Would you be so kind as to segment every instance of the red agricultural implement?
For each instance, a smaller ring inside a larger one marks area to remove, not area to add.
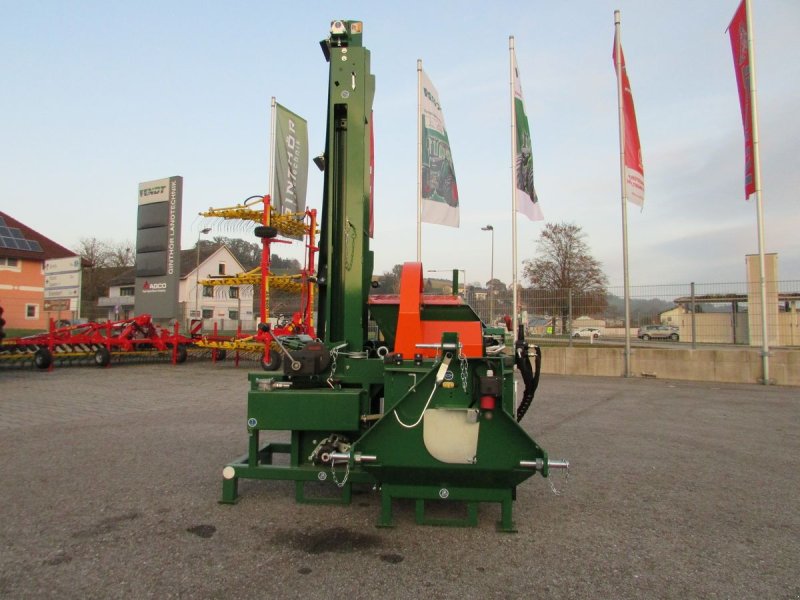
[[[184,363],[187,357],[187,346],[192,344],[193,340],[178,333],[178,324],[172,331],[154,324],[150,315],[144,314],[126,320],[102,323],[92,322],[57,328],[51,319],[49,332],[4,340],[0,346],[0,363],[22,365],[32,361],[37,368],[48,369],[58,360],[61,364],[89,362],[102,367],[108,366],[112,359],[167,357],[175,364]]]
[[[211,349],[212,361],[224,360],[230,352],[234,353],[234,359],[237,365],[241,355],[261,361],[262,367],[266,370],[273,370],[279,367],[283,355],[315,338],[314,328],[305,322],[301,313],[297,311],[291,320],[281,315],[274,325],[261,324],[256,334],[246,334],[239,331],[233,336],[217,334],[216,323],[212,334],[198,334],[192,337],[196,347]]]
[[[313,316],[314,294],[316,279],[315,265],[318,248],[316,241],[317,227],[317,211],[313,209],[298,213],[280,214],[271,209],[271,196],[251,196],[244,203],[233,207],[212,208],[199,214],[208,218],[259,223],[254,232],[262,241],[262,258],[260,266],[249,271],[232,276],[218,276],[198,282],[204,286],[258,286],[260,293],[260,313],[258,331],[253,334],[243,334],[240,330],[233,336],[217,335],[216,326],[211,334],[201,334],[192,330],[192,336],[196,347],[210,349],[213,361],[222,360],[232,351],[237,365],[241,354],[259,360],[264,370],[273,370],[279,366],[283,355],[292,360],[288,350],[296,349],[316,338]],[[299,273],[289,275],[272,273],[270,267],[271,245],[277,243],[293,243],[289,240],[301,240],[305,247],[305,264]],[[283,315],[270,324],[269,290],[277,290],[300,294],[299,310],[289,319]],[[287,239],[277,239],[280,235]]]

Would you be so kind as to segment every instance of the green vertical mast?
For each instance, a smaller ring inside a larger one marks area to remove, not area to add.
[[[370,53],[362,44],[362,23],[358,21],[332,21],[329,38],[320,43],[330,67],[326,144],[324,159],[324,180],[319,261],[319,301],[318,333],[325,343],[347,343],[348,351],[361,351],[367,339],[367,299],[372,278],[373,254],[369,247],[370,201],[370,133],[375,85],[370,69]]]

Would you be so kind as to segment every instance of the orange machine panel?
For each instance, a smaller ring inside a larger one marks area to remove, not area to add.
[[[421,309],[423,302],[423,283],[421,263],[409,263],[404,264],[401,279],[397,330],[394,351],[409,358],[418,353],[426,357],[435,357],[439,350],[433,348],[419,348],[416,344],[437,344],[441,342],[442,334],[448,332],[456,332],[462,347],[462,353],[467,357],[483,357],[483,342],[482,327],[480,321],[422,321],[421,316]],[[454,298],[446,301],[453,302]]]

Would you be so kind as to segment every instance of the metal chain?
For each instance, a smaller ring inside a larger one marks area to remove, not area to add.
[[[547,477],[552,492],[555,496],[559,496],[563,494],[568,484],[569,480],[569,467],[565,471],[565,477],[564,482],[560,490],[556,488],[551,477]]]
[[[332,360],[331,363],[331,370],[329,376],[326,381],[329,386],[334,389],[333,380],[337,366],[338,348],[339,347],[331,349],[330,354]]]
[[[345,347],[348,344],[344,343],[331,349],[329,352],[331,357],[331,371],[329,376],[326,381],[330,388],[334,389],[333,381],[337,366],[337,360],[339,353],[340,349]]]
[[[349,459],[346,463],[346,468],[344,477],[341,482],[337,479],[336,475],[335,466],[335,461],[331,460],[331,472],[332,478],[334,482],[339,488],[343,488],[347,481],[350,473],[350,462]]]
[[[462,387],[465,394],[467,393],[468,375],[468,365],[466,357],[463,353],[463,348],[459,346],[459,358],[461,371],[461,375]]]

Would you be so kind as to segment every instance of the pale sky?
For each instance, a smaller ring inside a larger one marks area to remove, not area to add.
[[[228,206],[267,191],[270,97],[308,120],[312,156],[324,150],[327,67],[319,46],[333,19],[361,19],[375,77],[376,196],[375,235],[376,273],[415,258],[417,58],[437,87],[450,138],[461,202],[461,228],[423,224],[424,269],[464,269],[469,282],[489,279],[491,236],[480,228],[490,223],[495,229],[495,275],[509,284],[512,272],[509,71],[508,36],[513,34],[532,137],[536,187],[546,221],[578,223],[613,285],[622,284],[621,212],[616,84],[612,61],[614,9],[621,9],[623,45],[637,113],[647,185],[644,210],[629,204],[630,277],[633,285],[698,282],[736,282],[745,280],[744,255],[758,251],[755,200],[745,201],[743,133],[727,29],[738,0],[595,0],[504,2],[287,2],[243,1],[223,3],[159,0],[130,2],[0,1],[0,52],[3,58],[0,104],[0,208],[68,248],[89,237],[113,241],[135,240],[138,183],[174,175],[184,176],[183,248],[192,247],[206,222],[195,215],[211,206]],[[753,0],[766,251],[778,253],[781,280],[800,280],[800,34],[800,3],[796,0]],[[532,258],[543,224],[518,217],[519,259]],[[321,206],[322,174],[310,166],[308,206]],[[243,238],[246,228],[233,223],[211,234]]]

